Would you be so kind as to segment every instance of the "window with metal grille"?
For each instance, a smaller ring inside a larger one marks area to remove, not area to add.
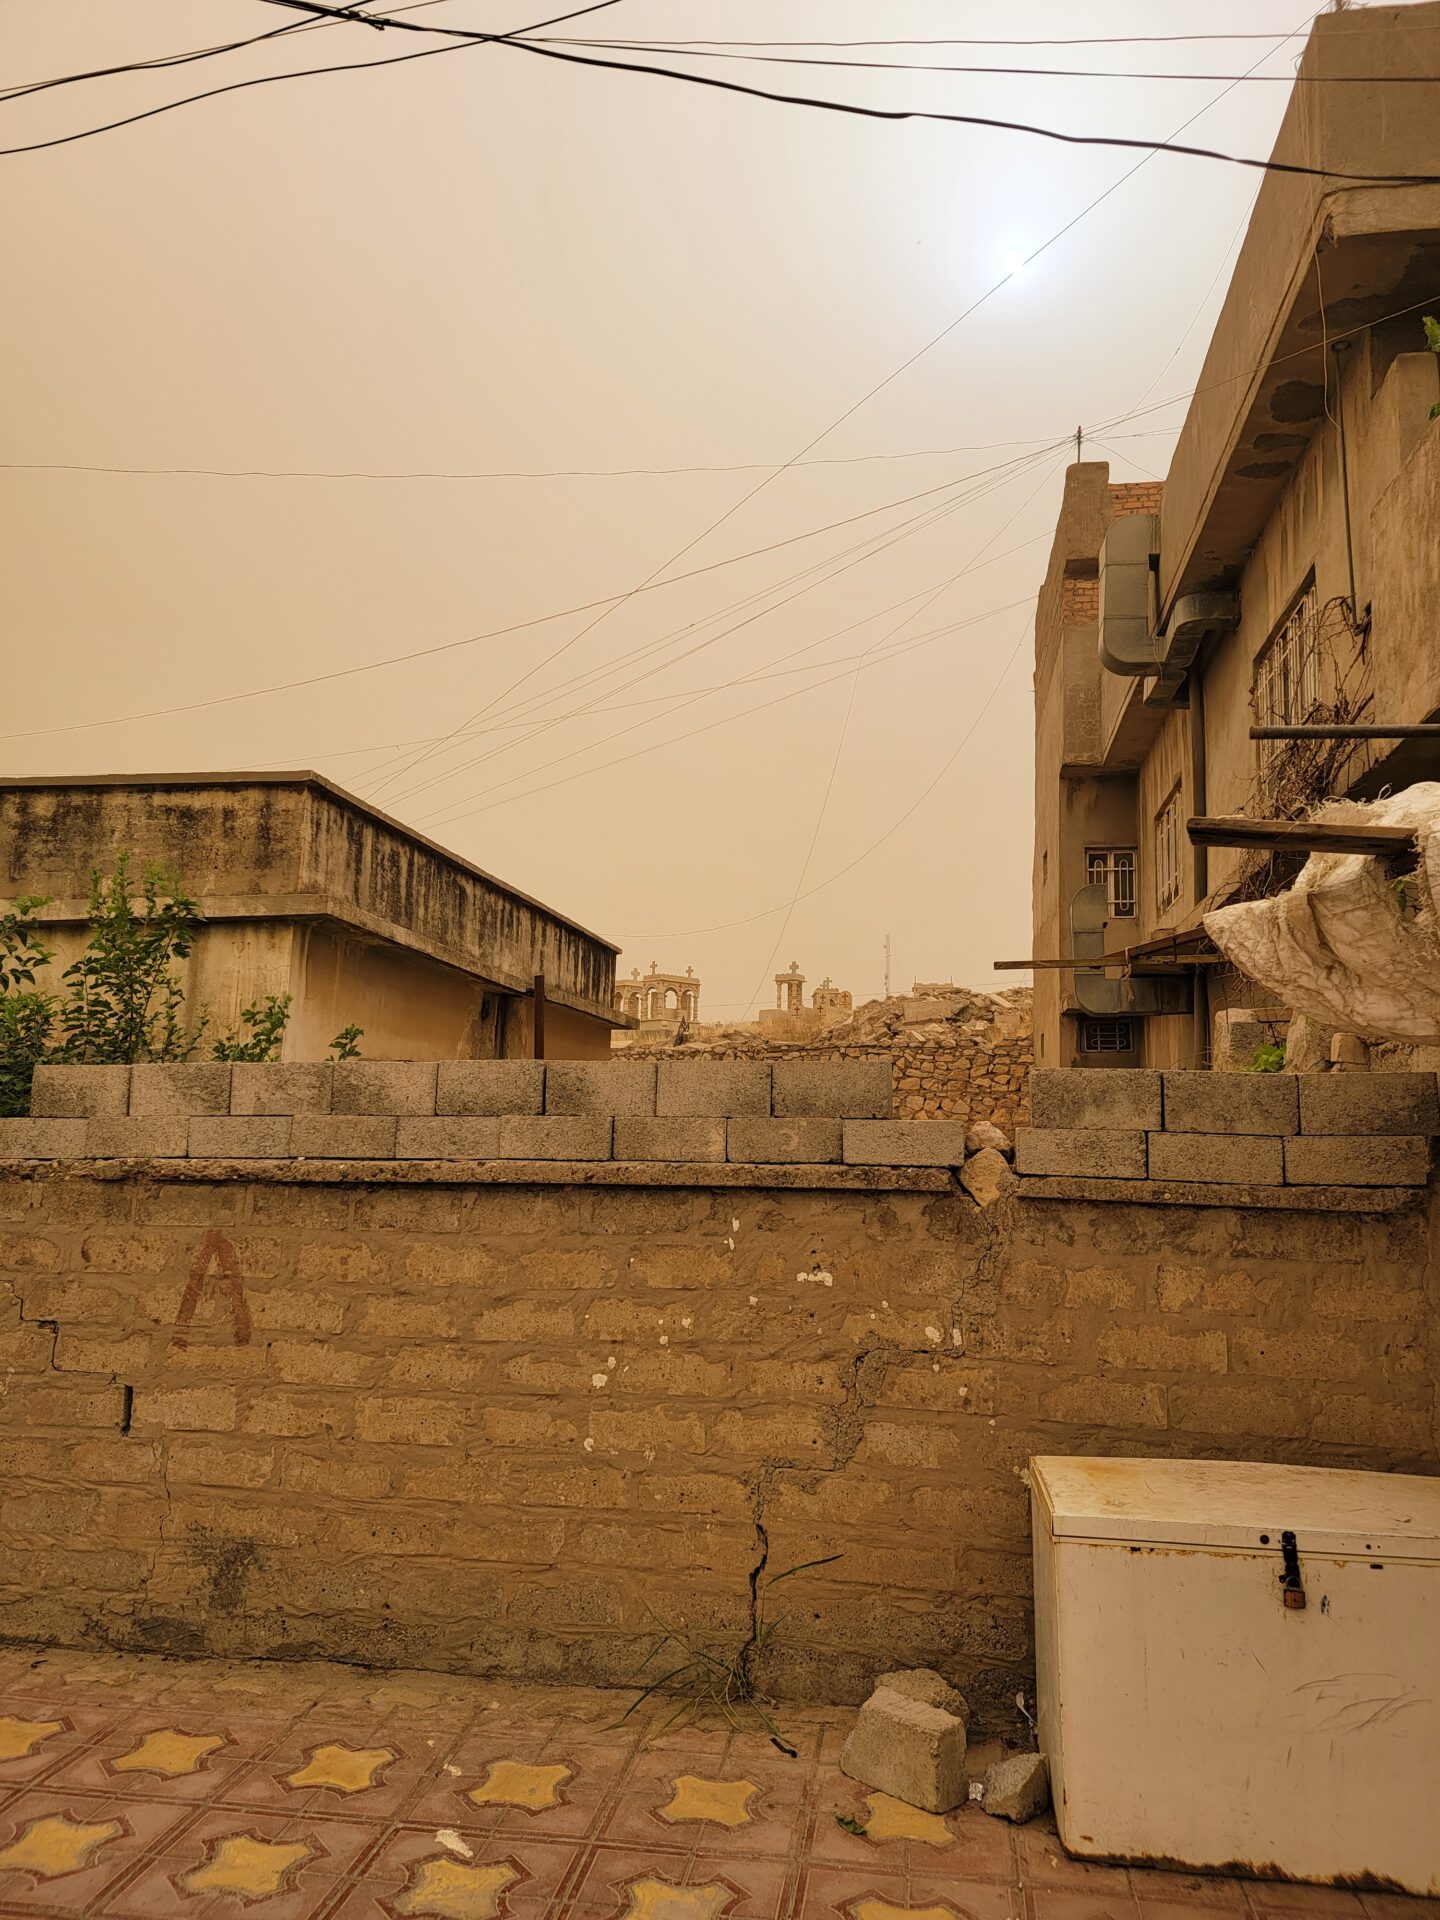
[[[1080,1046],[1082,1053],[1129,1053],[1135,1050],[1134,1022],[1128,1018],[1112,1017],[1087,1017],[1081,1020]]]
[[[1155,824],[1156,907],[1161,914],[1174,905],[1181,896],[1181,813],[1182,791],[1178,783],[1157,814]]]
[[[1108,913],[1110,918],[1130,918],[1136,915],[1136,854],[1134,848],[1087,849],[1086,861],[1087,883],[1104,883],[1107,890]]]
[[[1319,705],[1319,638],[1316,596],[1313,581],[1308,584],[1256,659],[1252,706],[1259,726],[1291,726],[1305,723]],[[1263,756],[1270,757],[1287,743],[1272,741],[1260,743]]]

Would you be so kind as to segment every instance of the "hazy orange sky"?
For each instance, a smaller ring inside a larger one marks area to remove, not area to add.
[[[311,766],[623,945],[622,967],[696,968],[710,1014],[735,1018],[791,959],[867,998],[881,989],[883,937],[893,936],[894,976],[1007,985],[990,961],[1028,952],[1031,809],[1030,616],[1058,500],[1064,436],[1193,385],[1257,174],[1159,155],[805,457],[736,505],[1131,167],[1139,156],[975,129],[846,119],[474,45],[444,57],[233,92],[90,140],[4,159],[6,463],[494,476],[490,478],[265,478],[8,469],[1,473],[7,770],[15,774]],[[677,40],[1273,32],[1267,40],[1097,47],[896,48],[869,58],[1290,75],[1309,11],[1297,0],[1038,0],[1002,8],[955,0],[624,0],[560,33]],[[1287,86],[846,71],[694,60],[696,68],[778,88],[1164,138],[1213,100],[1188,137],[1257,156],[1269,153]],[[4,15],[8,83],[208,46],[286,23],[259,0],[53,0]],[[39,140],[254,74],[383,57],[435,43],[340,23],[185,67],[55,89],[4,106],[4,146]],[[1099,434],[1117,480],[1164,474],[1180,403]],[[417,19],[508,31],[546,13],[497,0],[446,0]],[[228,697],[432,648],[448,650],[282,693]],[[565,611],[698,566],[707,572],[583,614]],[[529,477],[551,469],[711,469]],[[140,721],[122,716],[203,701],[223,703]]]

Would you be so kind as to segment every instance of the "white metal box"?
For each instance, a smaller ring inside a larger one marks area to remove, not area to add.
[[[1049,1758],[1057,1822],[1064,1845],[1073,1855],[1440,1894],[1440,1478],[1245,1463],[1045,1457],[1031,1461],[1040,1745]]]

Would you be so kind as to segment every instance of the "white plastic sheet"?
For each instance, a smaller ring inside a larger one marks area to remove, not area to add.
[[[1278,1001],[1328,1026],[1375,1040],[1440,1043],[1440,783],[1422,783],[1372,803],[1332,802],[1315,810],[1316,820],[1411,827],[1416,833],[1421,855],[1418,871],[1398,882],[1384,863],[1370,856],[1313,854],[1291,887],[1279,896],[1217,908],[1204,916],[1205,929],[1231,963],[1272,992]]]

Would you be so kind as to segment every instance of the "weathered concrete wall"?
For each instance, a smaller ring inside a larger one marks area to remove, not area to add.
[[[620,1170],[560,1167],[509,1186],[502,1172],[248,1168],[233,1162],[173,1171],[33,1169],[0,1182],[0,1472],[0,1633],[72,1644],[356,1660],[609,1682],[633,1680],[659,1614],[736,1651],[750,1632],[751,1577],[827,1553],[842,1559],[794,1582],[765,1678],[789,1697],[856,1699],[885,1666],[937,1664],[995,1721],[1029,1680],[1031,1654],[1026,1459],[1038,1451],[1220,1456],[1440,1472],[1435,1415],[1436,1276],[1424,1201],[1387,1215],[1004,1200],[982,1213],[943,1171],[773,1170],[723,1186],[714,1168],[660,1169],[646,1186],[604,1184]]]
[[[0,905],[26,893],[49,898],[40,919],[65,962],[83,945],[92,868],[106,870],[121,849],[131,853],[135,880],[148,864],[180,877],[206,922],[184,975],[188,998],[228,1027],[243,1006],[266,995],[290,992],[295,1001],[284,1057],[316,1060],[342,1025],[361,1024],[371,1057],[443,1059],[516,1052],[529,1015],[502,1021],[496,999],[527,999],[540,972],[557,1011],[548,1041],[580,1058],[603,1054],[612,1025],[615,947],[315,775],[300,773],[17,780],[0,783]]]

